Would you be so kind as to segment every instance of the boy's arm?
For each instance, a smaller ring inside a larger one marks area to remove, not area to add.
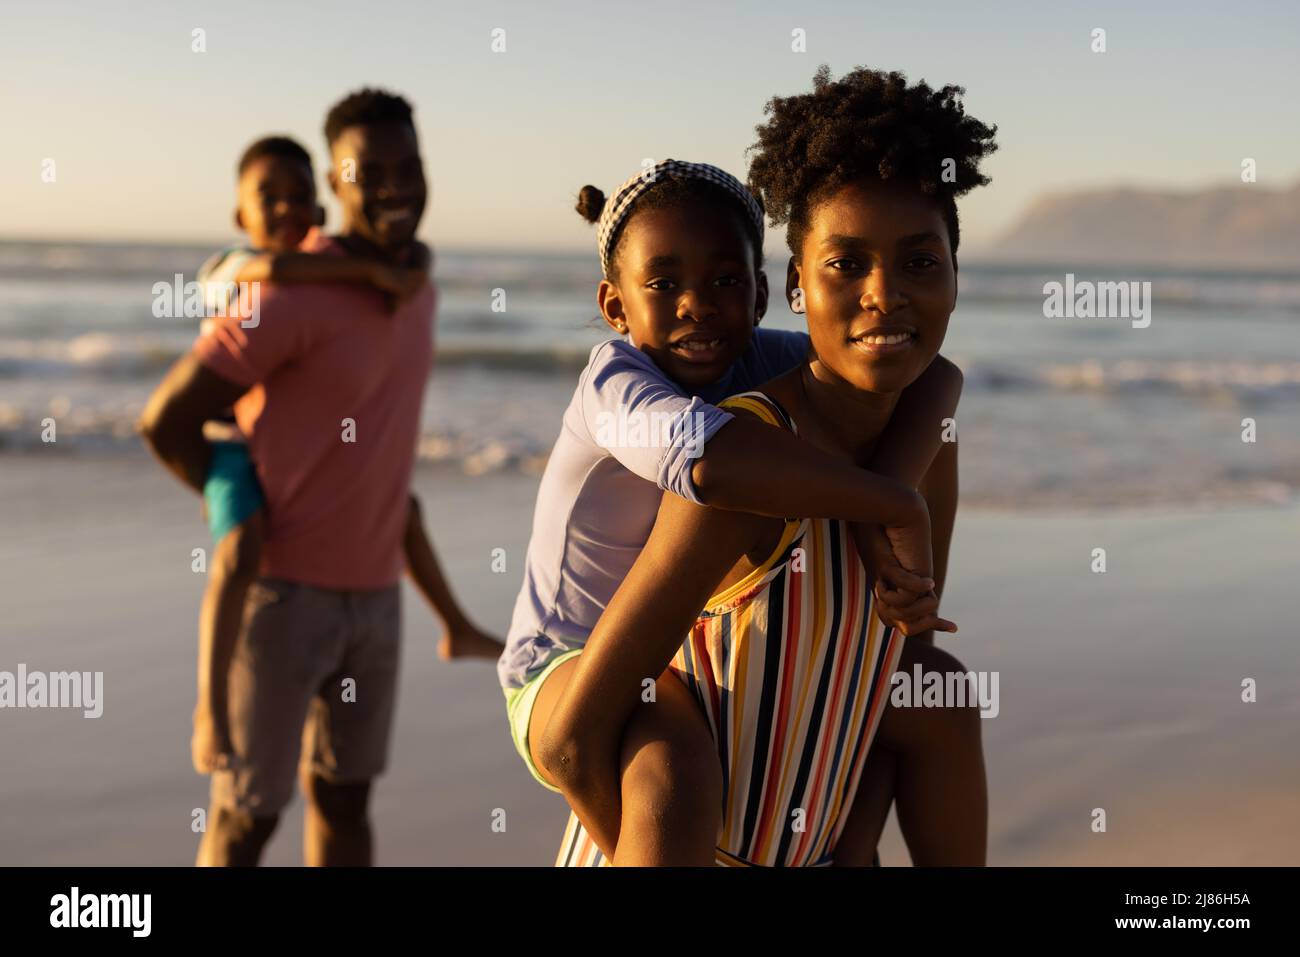
[[[419,240],[413,240],[408,248],[402,264],[407,268],[427,274],[431,271],[433,263],[433,253],[431,247]]]
[[[392,268],[378,261],[349,255],[342,256],[292,251],[281,253],[257,253],[244,261],[235,277],[235,282],[320,283],[347,282],[379,284],[378,278],[383,270]]]
[[[751,549],[769,521],[752,515],[707,509],[667,492],[663,498],[656,522],[646,545],[596,625],[538,745],[538,757],[606,857],[612,859],[621,818],[620,755],[623,732],[641,698],[644,680],[656,680],[665,670],[712,593],[741,556]]]
[[[342,256],[294,251],[282,253],[260,253],[244,259],[234,278],[235,282],[303,283],[307,284],[352,283],[368,284],[387,294],[391,309],[416,295],[427,281],[432,258],[431,250],[422,243],[414,243],[403,265],[349,255]]]

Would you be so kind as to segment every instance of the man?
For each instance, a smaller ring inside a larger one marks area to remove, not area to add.
[[[435,291],[428,282],[392,313],[390,299],[365,285],[273,285],[262,290],[259,321],[246,327],[237,315],[221,320],[170,371],[147,405],[140,428],[151,450],[185,483],[201,491],[212,456],[202,434],[203,422],[233,404],[268,504],[260,577],[249,592],[229,680],[231,767],[213,771],[208,827],[198,851],[200,865],[255,865],[291,795],[298,762],[307,803],[304,856],[308,865],[368,865],[373,857],[368,805],[372,779],[384,769],[394,709],[399,653],[399,589],[409,509],[409,491],[423,392],[432,360]],[[324,126],[331,154],[330,185],[343,208],[344,226],[338,237],[320,239],[314,251],[367,257],[397,265],[409,262],[428,192],[410,106],[401,96],[361,89],[333,107]]]

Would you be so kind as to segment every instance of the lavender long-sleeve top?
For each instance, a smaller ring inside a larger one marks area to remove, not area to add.
[[[690,472],[704,445],[733,416],[711,404],[730,395],[751,389],[795,367],[810,349],[807,334],[759,328],[744,353],[720,381],[693,394],[666,377],[650,357],[623,340],[606,341],[593,349],[568,408],[540,485],[523,579],[498,672],[503,689],[520,688],[559,653],[582,647],[648,539],[665,489],[697,503],[700,499]]]

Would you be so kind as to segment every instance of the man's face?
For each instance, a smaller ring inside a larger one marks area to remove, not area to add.
[[[332,145],[331,187],[343,208],[346,232],[368,241],[388,251],[397,251],[413,239],[427,200],[427,187],[415,132],[406,122],[347,126]]]

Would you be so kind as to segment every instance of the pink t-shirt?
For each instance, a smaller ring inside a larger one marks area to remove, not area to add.
[[[267,503],[267,535],[260,573],[325,588],[373,590],[399,582],[405,562],[402,547],[424,388],[432,365],[435,294],[432,282],[391,316],[380,293],[364,284],[261,285],[259,325],[243,329],[239,315],[222,319],[192,347],[200,363],[222,377],[250,389],[235,405],[236,421],[246,436]],[[302,249],[339,255],[345,251],[335,240],[324,237]]]

